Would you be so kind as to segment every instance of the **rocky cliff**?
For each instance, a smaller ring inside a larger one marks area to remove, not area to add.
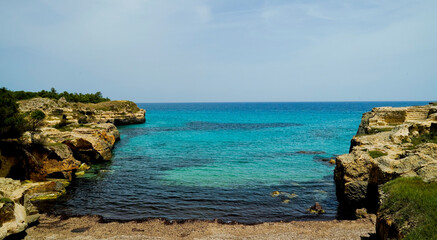
[[[65,99],[56,100],[44,98],[36,98],[28,100],[19,101],[20,111],[24,114],[38,110],[43,112],[45,116],[43,120],[39,122],[37,128],[26,132],[18,139],[8,139],[0,141],[0,240],[4,237],[24,230],[28,224],[36,220],[38,215],[31,202],[35,200],[39,200],[55,198],[65,193],[65,185],[79,172],[87,169],[89,165],[97,162],[110,160],[112,156],[111,151],[120,135],[115,125],[145,123],[145,110],[138,108],[135,103],[127,101],[112,101],[95,104],[73,103],[66,102]]]
[[[378,207],[379,199],[378,187],[383,184],[395,178],[403,176],[418,176],[427,181],[437,181],[437,105],[430,104],[425,106],[402,107],[398,108],[387,107],[375,108],[370,112],[364,113],[356,136],[351,140],[350,153],[337,157],[336,166],[334,174],[336,185],[337,197],[340,204],[339,213],[344,217],[352,217],[356,209],[365,207],[371,212],[376,212]]]
[[[120,135],[115,125],[133,124],[145,122],[145,110],[138,108],[135,103],[127,101],[112,101],[95,104],[73,103],[66,102],[64,99],[56,100],[44,98],[36,98],[28,100],[19,101],[20,111],[24,113],[39,110],[46,115],[35,131],[26,131],[20,139],[12,139],[3,141],[0,146],[0,177],[9,177],[22,180],[26,179],[39,181],[54,177],[71,179],[72,175],[83,163],[88,164],[108,160],[112,157],[111,151],[115,143],[119,139]]]
[[[52,181],[34,182],[28,181],[22,182],[8,178],[0,178],[0,239],[2,239],[9,235],[18,233],[22,231],[30,224],[38,220],[39,216],[38,210],[36,208],[32,203],[32,201],[44,199],[54,199],[61,195],[65,192],[65,187],[69,183],[65,181]]]
[[[93,123],[97,124],[102,123],[111,123],[117,125],[133,124],[145,122],[145,110],[138,108],[135,103],[128,101],[108,101],[95,104],[89,103],[72,103],[68,102],[63,98],[56,100],[45,98],[35,98],[33,99],[19,101],[19,108],[21,112],[30,112],[36,110],[41,110],[47,115],[45,121],[46,126],[55,126],[62,123],[72,124],[80,124]]]

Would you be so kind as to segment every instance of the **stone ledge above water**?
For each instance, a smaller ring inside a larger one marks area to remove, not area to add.
[[[365,207],[371,212],[376,212],[379,202],[378,187],[391,180],[403,176],[418,176],[427,181],[437,181],[437,143],[434,139],[437,133],[437,105],[420,106],[402,107],[397,108],[387,107],[375,108],[370,112],[364,113],[356,136],[351,140],[350,153],[337,157],[334,174],[337,195],[340,205],[340,211],[346,218],[353,217],[356,209]]]

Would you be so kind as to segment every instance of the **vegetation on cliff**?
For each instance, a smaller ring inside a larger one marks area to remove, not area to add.
[[[4,88],[2,89],[9,92],[11,96],[17,100],[22,100],[36,98],[36,97],[56,99],[57,100],[63,97],[69,102],[95,103],[105,102],[106,101],[110,101],[110,99],[103,97],[101,92],[82,94],[84,93],[70,93],[66,91],[59,93],[57,91],[54,87],[50,91],[42,90],[38,92],[18,91],[13,91],[7,90]]]
[[[368,152],[371,157],[375,159],[380,157],[382,156],[386,156],[387,154],[381,151],[375,150],[374,151],[370,151]]]
[[[21,135],[23,131],[24,120],[23,115],[19,114],[18,105],[16,102],[17,100],[11,92],[4,88],[0,88],[0,139],[7,138],[12,138],[17,137]]]
[[[416,137],[411,138],[411,142],[413,146],[414,147],[415,147],[420,144],[425,143],[436,143],[437,145],[437,132],[431,132],[431,133],[420,135]]]
[[[378,187],[396,178],[416,176],[420,177],[426,182],[437,181],[437,105],[425,105],[421,106],[401,107],[397,108],[385,107],[375,108],[370,112],[364,113],[357,134],[351,141],[350,153],[337,157],[334,174],[336,183],[337,196],[343,211],[341,211],[345,218],[353,218],[356,209],[367,208],[367,212],[376,213],[378,209],[379,201]]]
[[[49,92],[44,90],[37,92],[15,91],[11,91],[3,87],[4,88],[0,88],[0,139],[13,138],[17,138],[27,131],[32,131],[42,126],[43,121],[46,117],[46,114],[42,111],[38,109],[26,112],[20,112],[18,101],[22,100],[26,100],[39,97],[59,100],[60,98],[64,98],[67,102],[88,103],[100,103],[105,105],[101,105],[102,110],[118,110],[118,106],[114,106],[114,103],[106,104],[110,99],[102,96],[101,92],[96,92],[95,94],[69,93],[65,91],[59,94],[53,87]],[[62,121],[58,127],[63,127],[67,124]]]
[[[135,103],[128,101],[103,101],[100,93],[92,94],[72,94],[73,98],[69,98],[66,94],[57,94],[53,88],[51,92],[42,91],[38,93],[14,92],[0,87],[0,239],[13,234],[21,232],[31,223],[36,221],[39,216],[38,212],[31,202],[57,198],[65,193],[65,185],[77,175],[87,169],[89,164],[110,160],[112,155],[111,151],[120,135],[115,125],[145,123],[145,110],[139,109]],[[20,180],[31,180],[29,184]]]
[[[437,182],[426,183],[420,177],[405,177],[403,178],[398,178],[385,184],[382,189],[386,196],[380,209],[382,213],[387,216],[391,216],[393,223],[397,227],[399,232],[407,239],[437,239],[437,232],[434,227],[437,226]]]
[[[4,88],[0,88],[0,139],[11,138],[15,138],[19,137],[26,131],[32,131],[40,127],[42,123],[46,116],[45,113],[40,110],[36,110],[24,113],[20,112],[18,107],[17,100],[11,92]]]

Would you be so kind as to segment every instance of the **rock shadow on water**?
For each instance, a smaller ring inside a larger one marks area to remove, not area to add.
[[[160,171],[167,171],[182,168],[200,167],[213,163],[214,161],[213,159],[201,158],[188,158],[176,157],[174,159],[176,160],[169,163],[164,163],[160,164],[160,168],[159,166]]]
[[[256,130],[268,128],[280,128],[291,127],[302,126],[302,124],[294,123],[222,123],[212,122],[198,121],[194,121],[186,124],[185,129],[188,130],[206,131],[217,130]]]
[[[313,159],[314,161],[323,163],[325,165],[331,166],[335,166],[336,161],[336,157],[339,155],[333,155],[329,157],[322,156],[318,155],[314,156]]]
[[[303,150],[295,152],[295,154],[310,155],[322,154],[326,154],[326,152],[322,151],[308,151]]]
[[[224,123],[201,121],[193,121],[185,124],[185,126],[173,127],[149,127],[133,128],[129,128],[123,129],[123,133],[126,137],[126,139],[133,138],[137,136],[148,135],[152,133],[160,132],[183,131],[207,131],[230,130],[259,130],[269,128],[279,128],[294,127],[303,126],[303,124],[295,123],[285,123],[281,122],[271,123]]]
[[[335,133],[339,130],[334,128],[331,128],[327,129],[318,129],[312,130],[310,131],[310,135],[316,138],[325,139],[331,139],[337,137],[337,133]]]
[[[284,152],[280,152],[270,153],[272,154],[266,153],[262,154],[256,153],[259,155],[257,156],[274,157],[287,157],[301,155],[315,155],[326,154],[326,152],[322,151],[315,151],[309,150],[311,151],[305,150],[300,150],[302,151]],[[252,153],[251,155],[253,155]]]

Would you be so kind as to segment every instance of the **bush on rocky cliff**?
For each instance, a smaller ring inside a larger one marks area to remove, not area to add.
[[[40,110],[37,110],[30,112],[27,120],[29,129],[27,130],[32,130],[32,131],[42,126],[44,118],[46,117],[45,113]]]
[[[13,199],[12,201],[11,199],[6,197],[2,197],[1,199],[0,197],[0,203],[13,203]]]
[[[423,143],[427,143],[431,142],[432,143],[436,143],[437,145],[437,133],[433,132],[432,132],[428,134],[424,134],[416,137],[411,138],[411,143],[413,144],[413,148],[414,147]]]
[[[13,96],[18,100],[22,100],[34,98],[39,97],[46,98],[59,99],[63,97],[69,102],[95,103],[108,101],[111,99],[103,97],[101,92],[83,94],[81,93],[70,93],[65,91],[59,94],[53,87],[50,91],[42,90],[38,92],[15,91],[10,91]]]
[[[380,210],[383,215],[391,218],[399,229],[402,235],[406,236],[405,239],[437,239],[437,229],[434,227],[437,226],[437,182],[426,183],[417,177],[410,177],[406,178],[398,178],[385,184],[383,187],[383,192],[387,195]]]
[[[381,151],[375,150],[374,151],[370,151],[368,152],[371,157],[374,158],[374,159],[382,156],[386,156],[388,154]]]
[[[24,129],[24,120],[23,116],[19,114],[18,105],[14,96],[11,92],[5,88],[0,88],[0,139],[8,138],[12,138],[19,137],[22,133]]]

